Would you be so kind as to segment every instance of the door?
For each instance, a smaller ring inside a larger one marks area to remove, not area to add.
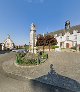
[[[66,43],[66,48],[69,48],[69,43]]]

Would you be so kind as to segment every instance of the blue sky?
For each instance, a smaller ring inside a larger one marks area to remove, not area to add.
[[[0,43],[2,43],[9,33],[16,46],[17,45],[21,45],[30,43],[29,42],[29,38],[30,26],[32,22],[36,24],[37,28],[37,34],[39,33],[43,34],[44,33],[55,31],[61,29],[65,28],[64,27],[64,24],[66,20],[70,20],[71,22],[71,26],[80,24],[80,10],[79,12],[80,6],[80,0],[0,0]]]

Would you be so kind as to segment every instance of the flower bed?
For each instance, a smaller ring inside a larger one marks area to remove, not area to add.
[[[45,60],[48,58],[48,54],[46,53],[40,52],[36,54],[26,53],[28,54],[22,53],[17,53],[16,56],[16,63],[20,65],[29,65],[27,66],[32,65],[37,65],[42,63],[46,61]]]

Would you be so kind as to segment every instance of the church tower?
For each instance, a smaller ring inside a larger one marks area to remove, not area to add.
[[[36,33],[36,28],[35,24],[32,23],[31,25],[30,32],[30,52],[35,53],[36,53],[36,44],[37,40]]]
[[[65,29],[67,32],[70,28],[70,21],[68,19],[65,23]]]

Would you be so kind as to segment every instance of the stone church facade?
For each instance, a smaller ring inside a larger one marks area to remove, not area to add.
[[[2,50],[12,50],[14,47],[14,43],[11,39],[9,34],[8,36],[4,41],[2,44]]]

